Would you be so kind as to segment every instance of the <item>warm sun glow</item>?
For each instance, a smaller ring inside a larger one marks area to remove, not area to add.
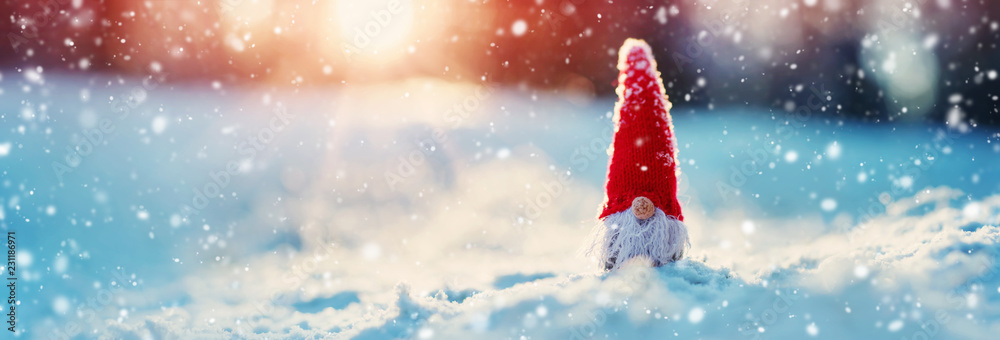
[[[428,15],[432,15],[434,6],[415,5],[412,0],[374,0],[370,1],[330,0],[301,4],[297,4],[273,0],[218,0],[223,46],[232,53],[231,62],[252,67],[260,66],[262,61],[272,59],[278,51],[293,47],[304,48],[311,52],[287,55],[283,57],[294,62],[270,66],[257,70],[273,77],[298,77],[300,72],[294,67],[302,67],[328,75],[336,72],[350,79],[355,74],[369,75],[387,70],[384,66],[398,63],[418,50],[420,41],[417,37],[437,34],[441,25],[426,25]],[[421,25],[417,24],[417,12],[421,14]]]
[[[276,23],[271,13],[276,7],[274,0],[252,0],[245,2],[226,0],[221,0],[219,6],[225,44],[230,50],[241,53],[260,42],[269,40],[275,35],[270,33],[275,31]]]
[[[379,0],[369,1],[339,0],[335,9],[336,13],[334,17],[335,23],[346,46],[344,47],[354,53],[359,53],[368,59],[374,56],[396,55],[405,50],[407,38],[414,25],[414,4],[408,0]]]

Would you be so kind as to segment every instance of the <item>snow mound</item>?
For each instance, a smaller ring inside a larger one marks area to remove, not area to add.
[[[365,339],[400,338],[642,338],[675,334],[685,338],[839,338],[856,337],[887,338],[933,336],[944,338],[986,338],[998,329],[998,270],[1000,228],[985,224],[987,214],[972,214],[956,204],[976,204],[981,211],[1000,213],[1000,195],[976,202],[965,202],[960,191],[938,187],[889,204],[887,213],[845,233],[825,235],[799,244],[768,249],[783,260],[756,268],[760,274],[745,278],[701,260],[684,260],[656,268],[636,262],[614,273],[514,275],[505,279],[507,288],[476,291],[458,301],[449,297],[455,290],[421,294],[402,282],[388,295],[360,294],[361,302],[311,313],[295,312],[294,303],[276,303],[271,313],[242,330],[217,318],[215,327],[195,321],[183,309],[238,308],[240,303],[219,304],[213,299],[194,301],[185,308],[149,312],[126,323],[109,326],[108,332],[117,338],[214,336],[260,338],[288,337],[305,338],[336,336]],[[934,210],[917,216],[911,212],[929,204]],[[755,264],[761,259],[747,258],[743,265]]]
[[[10,190],[0,198],[0,222],[31,243],[18,245],[24,286],[19,334],[31,338],[107,336],[113,338],[635,338],[664,337],[718,339],[795,338],[986,338],[1000,332],[998,258],[1000,188],[990,172],[1000,166],[1000,147],[984,132],[954,135],[936,127],[862,126],[814,118],[808,124],[762,112],[676,113],[674,123],[684,151],[678,189],[692,246],[686,260],[654,269],[638,260],[611,274],[592,271],[597,260],[573,256],[584,244],[601,199],[611,132],[610,97],[579,107],[548,95],[530,100],[515,90],[415,80],[404,84],[284,93],[243,89],[225,98],[208,89],[160,86],[129,116],[88,117],[106,111],[106,103],[52,100],[77,97],[85,87],[93,98],[117,97],[136,84],[102,87],[90,84],[118,82],[52,78],[52,92],[4,88],[57,112],[80,112],[80,119],[51,119],[12,123],[25,131],[0,142],[13,144],[4,164]],[[108,119],[118,128],[64,173],[48,171],[94,129],[85,123]],[[780,139],[781,151],[768,147],[775,123],[800,129]],[[455,113],[452,106],[475,98],[476,112]],[[287,127],[271,129],[283,111],[291,114]],[[186,216],[182,207],[207,200],[204,208]],[[169,117],[167,128],[148,128],[160,116]],[[835,144],[838,150],[821,159],[822,148]],[[243,149],[262,135],[270,142]],[[18,112],[20,104],[3,102],[0,106]]]

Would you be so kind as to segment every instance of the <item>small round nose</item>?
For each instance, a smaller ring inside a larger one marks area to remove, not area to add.
[[[651,200],[643,196],[639,196],[633,200],[631,208],[634,215],[638,218],[643,220],[649,218],[654,214],[655,208]]]

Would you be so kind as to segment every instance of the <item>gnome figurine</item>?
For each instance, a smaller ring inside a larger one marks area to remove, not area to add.
[[[644,40],[627,39],[619,51],[617,101],[613,120],[615,128],[612,144],[608,150],[610,157],[606,186],[606,193],[595,235],[589,253],[598,257],[604,270],[617,270],[633,258],[643,258],[657,266],[681,259],[690,244],[680,205],[677,198],[677,176],[676,143],[669,111],[671,107],[649,46]]]

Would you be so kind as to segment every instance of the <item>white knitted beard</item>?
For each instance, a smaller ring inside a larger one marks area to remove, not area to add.
[[[638,219],[630,209],[608,215],[601,219],[596,227],[592,242],[586,253],[591,256],[596,255],[605,270],[617,270],[634,258],[645,258],[652,262],[652,266],[658,266],[681,259],[690,245],[686,224],[672,216],[667,216],[661,209],[657,208],[653,216],[645,220]]]

